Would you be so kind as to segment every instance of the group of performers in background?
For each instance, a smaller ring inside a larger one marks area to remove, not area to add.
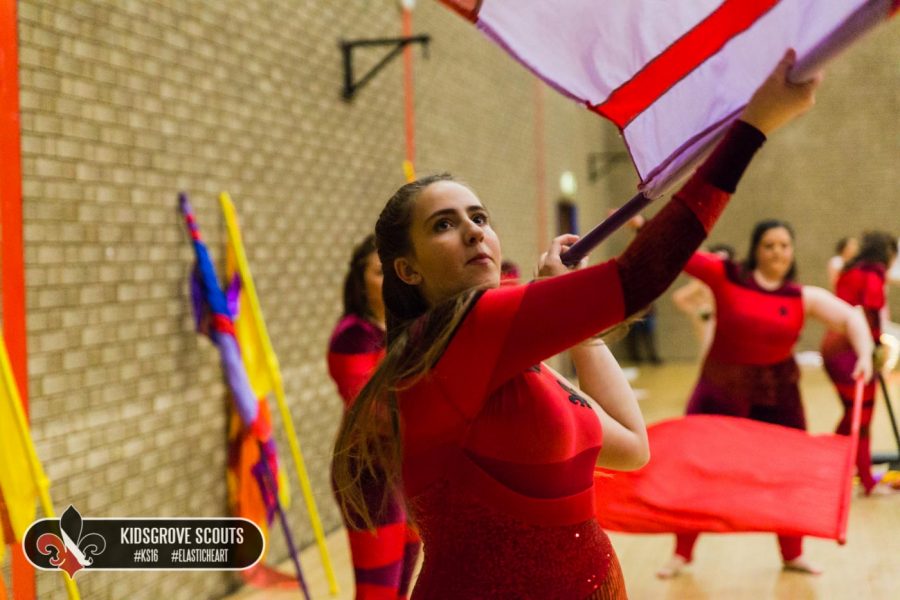
[[[488,211],[473,190],[444,173],[403,185],[383,208],[372,235],[354,249],[344,290],[344,312],[331,338],[327,362],[346,408],[333,455],[332,482],[348,530],[359,599],[406,598],[421,544],[425,557],[413,598],[625,598],[625,586],[616,554],[593,513],[594,466],[623,470],[640,469],[650,458],[646,427],[633,393],[620,367],[598,335],[636,319],[684,270],[706,285],[675,296],[684,309],[706,303],[697,330],[709,342],[699,380],[687,406],[688,414],[723,414],[805,429],[793,351],[807,316],[825,322],[830,332],[821,345],[826,368],[849,412],[854,379],[867,379],[863,424],[867,433],[874,393],[872,358],[885,303],[885,271],[895,256],[895,239],[881,232],[864,235],[857,253],[839,270],[834,293],[795,282],[793,228],[781,221],[761,221],[754,229],[746,259],[739,264],[727,247],[697,252],[766,136],[810,108],[819,79],[796,85],[785,78],[794,58],[789,52],[754,96],[719,145],[685,185],[638,233],[621,257],[593,266],[565,266],[560,257],[578,238],[573,235],[558,236],[541,258],[536,282],[501,285],[501,245]],[[784,568],[818,574],[819,570],[803,556],[801,537],[779,537]],[[697,534],[679,534],[674,557],[658,572],[661,577],[675,576],[690,560]],[[860,435],[857,466],[865,494],[875,491],[867,435]],[[578,387],[541,362],[568,349],[578,375]]]

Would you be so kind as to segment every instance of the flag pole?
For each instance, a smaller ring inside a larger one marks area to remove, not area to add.
[[[276,480],[270,469],[266,459],[266,453],[264,445],[261,440],[257,440],[261,459],[259,463],[261,472],[258,478],[262,487],[268,489],[273,498],[276,513],[280,521],[291,560],[294,566],[298,581],[304,596],[306,600],[310,600],[310,595],[299,561],[299,555],[296,549],[285,512],[278,496]]]
[[[404,99],[405,147],[406,160],[411,166],[415,166],[415,119],[413,65],[412,45],[406,45],[403,50],[403,77]],[[412,11],[410,6],[404,4],[401,8],[401,23],[402,35],[405,39],[413,36]]]
[[[891,17],[900,6],[899,0],[870,0],[855,11],[818,44],[803,56],[799,57],[787,78],[794,83],[800,83],[808,80],[826,63],[837,56],[879,24]]]
[[[638,193],[627,202],[581,238],[566,252],[561,255],[562,262],[569,266],[575,265],[610,235],[639,213],[651,203],[652,199],[642,193]]]
[[[871,0],[856,10],[842,23],[816,46],[798,60],[788,75],[790,81],[796,83],[808,80],[828,62],[861,38],[879,24],[885,21],[900,9],[900,0]],[[561,258],[563,263],[570,266],[576,264],[616,230],[661,195],[683,175],[683,169],[656,187],[662,191],[650,198],[639,193],[573,245]],[[720,135],[725,132],[726,127],[719,127]],[[740,116],[738,111],[733,118]]]
[[[856,379],[854,397],[851,414],[850,446],[845,467],[847,482],[842,491],[844,495],[843,508],[838,518],[838,543],[843,546],[846,542],[846,534],[849,516],[849,507],[851,500],[853,471],[856,460],[861,423],[863,397],[865,382],[864,378],[860,377]]]
[[[224,216],[228,235],[233,247],[242,285],[247,294],[248,307],[260,333],[267,368],[287,436],[297,474],[329,586],[329,590],[332,595],[338,595],[339,588],[325,539],[324,532],[313,494],[300,445],[286,401],[278,360],[271,343],[267,330],[244,248],[234,206],[227,192],[222,192],[219,197],[220,203]]]

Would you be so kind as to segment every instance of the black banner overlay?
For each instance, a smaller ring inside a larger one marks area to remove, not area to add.
[[[100,570],[239,570],[251,567],[261,558],[264,550],[264,538],[258,526],[248,519],[232,518],[104,518],[84,519],[71,505],[60,519],[44,519],[33,522],[23,540],[23,549],[30,562],[38,569],[47,570],[62,569],[72,576],[81,569]]]

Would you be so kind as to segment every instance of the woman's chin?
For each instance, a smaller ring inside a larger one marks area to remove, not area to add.
[[[467,290],[476,289],[483,290],[496,288],[500,286],[500,277],[498,272],[488,272],[480,276],[471,278],[465,289]]]
[[[489,289],[496,288],[500,286],[500,274],[495,270],[488,274],[479,285],[478,287],[485,289]]]

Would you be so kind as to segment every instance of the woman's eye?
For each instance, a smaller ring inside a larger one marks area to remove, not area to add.
[[[435,223],[434,228],[435,231],[446,231],[452,227],[452,222],[448,219],[441,219]]]
[[[472,220],[477,224],[482,225],[487,224],[489,220],[487,214],[482,213],[478,213],[473,216]]]

